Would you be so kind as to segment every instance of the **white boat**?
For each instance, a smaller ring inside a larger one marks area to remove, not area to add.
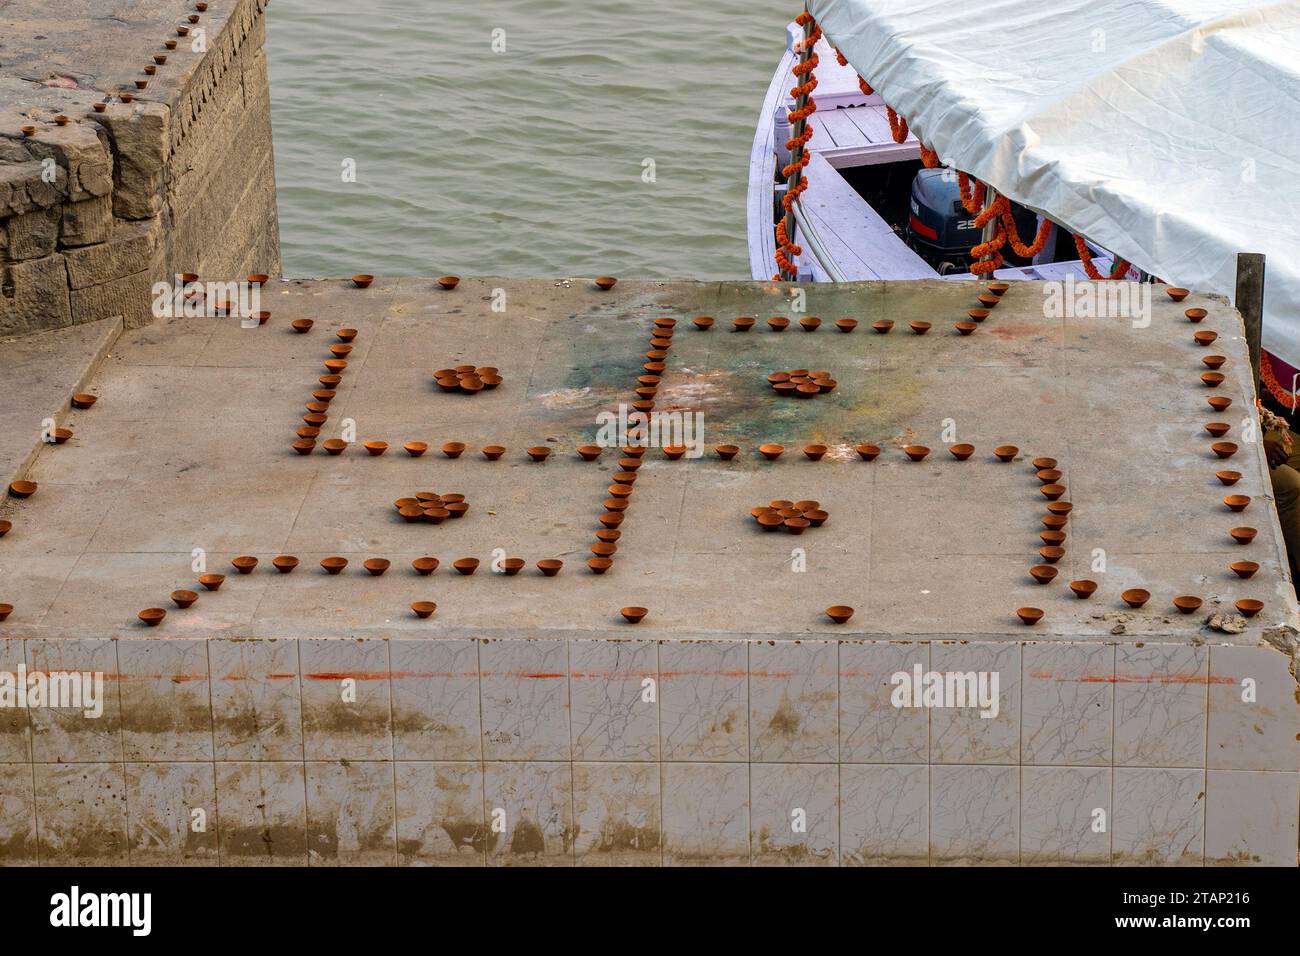
[[[925,243],[928,227],[918,219],[913,187],[921,167],[919,142],[910,132],[902,144],[895,141],[884,102],[878,94],[863,94],[854,68],[838,64],[834,49],[823,39],[818,42],[816,110],[808,120],[815,132],[809,144],[808,187],[798,203],[796,233],[791,239],[804,250],[796,262],[799,280],[812,282],[934,278],[973,279],[965,260]],[[789,91],[797,82],[792,73],[803,29],[794,23],[788,26],[786,50],[775,71],[760,112],[750,159],[747,201],[747,230],[752,279],[770,279],[777,273],[775,226],[783,213],[780,200],[787,188],[781,172],[791,157],[785,145],[791,133],[787,116],[795,105]],[[1030,261],[996,270],[998,279],[1087,279],[1067,233],[1062,244],[1050,237],[1044,253]],[[954,206],[971,241],[948,246],[965,254],[981,237],[967,213]],[[1110,253],[1090,243],[1095,267],[1108,275],[1114,264]],[[930,184],[939,196],[956,199],[956,177],[948,170],[946,185]],[[943,170],[925,170],[924,176],[944,177]],[[1131,267],[1125,277],[1137,279],[1141,273]],[[1035,227],[1035,215],[1029,212],[1028,228]]]

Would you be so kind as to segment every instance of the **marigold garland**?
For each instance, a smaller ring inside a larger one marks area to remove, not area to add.
[[[1271,363],[1271,358],[1266,352],[1261,352],[1260,371],[1261,381],[1272,396],[1282,407],[1293,414],[1300,403],[1293,393],[1282,387],[1276,376],[1276,372]]]
[[[791,130],[799,123],[805,124],[801,133],[787,140],[785,146],[791,155],[791,162],[783,167],[782,174],[788,179],[797,175],[797,179],[782,197],[782,207],[787,215],[791,212],[793,205],[808,188],[808,179],[802,172],[810,164],[810,155],[805,148],[814,136],[814,127],[807,123],[817,108],[812,94],[819,84],[814,72],[820,61],[814,47],[822,36],[821,28],[806,10],[796,18],[795,22],[809,31],[794,47],[796,53],[807,56],[792,67],[792,73],[799,82],[789,91],[794,100],[804,99],[804,105],[788,113]],[[784,217],[776,226],[775,236],[778,247],[774,256],[779,271],[773,278],[778,281],[784,276],[796,276],[795,261],[802,253],[802,249],[791,240]],[[842,58],[837,50],[837,57]]]
[[[1107,276],[1103,276],[1094,264],[1091,251],[1087,246],[1086,240],[1080,234],[1075,234],[1073,238],[1076,249],[1087,276],[1094,280],[1118,280],[1127,270],[1130,264],[1125,260],[1116,256],[1111,274]]]

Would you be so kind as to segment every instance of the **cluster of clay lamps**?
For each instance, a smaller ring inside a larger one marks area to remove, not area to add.
[[[833,391],[837,383],[828,371],[810,371],[806,369],[794,369],[772,373],[766,377],[768,382],[777,395],[784,397],[811,398]]]
[[[327,421],[330,404],[337,394],[337,389],[348,366],[348,357],[353,349],[352,343],[358,334],[355,328],[340,328],[335,332],[336,342],[329,347],[331,358],[324,360],[325,374],[318,378],[319,387],[311,393],[311,401],[306,403],[306,413],[302,419],[304,425],[297,430],[297,437],[292,446],[298,455],[309,455],[315,450],[321,430]],[[320,444],[328,455],[339,455],[345,451],[349,443],[341,439],[327,439]],[[296,320],[293,324],[294,330],[301,333],[309,331],[312,325],[311,320]],[[386,449],[386,443],[377,443]]]
[[[1044,529],[1039,535],[1041,546],[1038,551],[1042,563],[1029,568],[1029,575],[1038,585],[1048,585],[1058,576],[1058,570],[1055,566],[1065,555],[1066,525],[1073,508],[1072,503],[1060,500],[1068,489],[1061,482],[1063,475],[1055,458],[1037,457],[1031,463],[1042,495],[1046,500],[1047,513],[1040,519]],[[1017,617],[1027,626],[1035,625],[1044,617],[1044,610],[1034,607],[1023,607],[1016,610]],[[1096,582],[1082,580],[1071,582],[1069,586],[1079,598],[1088,598],[1097,588]],[[997,450],[1000,459],[1007,461],[1012,460],[1017,450],[1009,445]],[[1009,457],[1003,458],[1003,453],[1009,453]]]
[[[466,514],[470,506],[464,495],[459,493],[448,493],[440,494],[429,491],[420,491],[413,497],[403,497],[394,501],[394,506],[400,516],[408,523],[422,522],[439,524],[448,519],[459,519]]]
[[[436,385],[442,392],[458,392],[462,394],[475,395],[483,391],[496,389],[503,381],[496,367],[476,367],[472,365],[463,365],[453,368],[436,370],[434,376]]]
[[[770,501],[768,505],[762,505],[752,508],[750,513],[759,527],[766,531],[775,531],[781,528],[792,534],[799,535],[811,527],[818,528],[825,524],[829,517],[829,513],[821,508],[819,502],[814,500],[805,500],[795,501],[779,499]]]

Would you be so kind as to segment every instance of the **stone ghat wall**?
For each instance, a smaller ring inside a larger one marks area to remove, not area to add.
[[[66,709],[0,707],[0,863],[101,864],[818,865],[1008,863],[1295,865],[1300,788],[1295,737],[1299,706],[1287,658],[1272,648],[1151,644],[807,641],[691,642],[618,640],[222,640],[0,641],[0,674],[84,672],[104,674],[103,712],[94,719]],[[997,713],[893,706],[891,675],[915,668],[999,673]]]
[[[130,328],[152,322],[152,284],[183,271],[234,280],[256,271],[278,276],[280,265],[268,83],[263,49],[265,0],[220,0],[198,5],[188,0],[136,0],[109,17],[91,0],[70,0],[69,6],[85,13],[51,19],[44,0],[16,0],[0,9],[0,35],[6,40],[0,74],[0,335],[21,334],[120,316]]]

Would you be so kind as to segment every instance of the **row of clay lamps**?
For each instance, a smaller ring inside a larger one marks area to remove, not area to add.
[[[19,500],[25,500],[35,495],[39,489],[39,483],[24,479],[19,479],[10,483],[7,490],[9,497]],[[87,410],[97,402],[99,396],[89,393],[77,393],[71,397],[71,406],[77,409]],[[59,445],[65,444],[73,435],[73,430],[60,427],[51,431],[52,444]],[[0,622],[4,622],[13,613],[14,605],[7,603],[0,603]],[[13,528],[12,521],[0,518],[0,538],[5,537]]]
[[[1058,460],[1050,457],[1033,458],[1031,464],[1039,484],[1039,491],[1047,501],[1047,513],[1040,519],[1044,529],[1039,535],[1042,544],[1039,553],[1042,563],[1029,568],[1030,577],[1039,585],[1049,585],[1057,576],[1058,570],[1055,566],[1065,555],[1066,525],[1073,508],[1072,503],[1060,500],[1068,489],[1061,482],[1063,474],[1058,468]],[[1023,607],[1016,610],[1017,617],[1026,625],[1036,625],[1044,615],[1044,610],[1034,607]],[[1089,597],[1098,589],[1095,581],[1073,581],[1069,586],[1080,599]]]
[[[1236,443],[1222,440],[1232,428],[1227,422],[1212,421],[1205,424],[1204,429],[1213,440],[1210,449],[1219,460],[1229,459],[1239,450]],[[1218,353],[1203,356],[1201,362],[1208,370],[1200,375],[1203,386],[1213,389],[1222,384],[1227,377],[1219,370],[1227,364],[1227,357]],[[1257,537],[1258,529],[1247,526],[1231,527],[1226,534],[1239,545],[1249,545]],[[1243,494],[1228,494],[1221,501],[1230,513],[1242,513],[1251,504],[1252,498]],[[1249,579],[1259,570],[1259,564],[1251,561],[1239,561],[1230,563],[1229,568],[1240,579]],[[1263,607],[1263,603],[1254,599],[1240,599],[1234,606],[1246,617],[1254,617]],[[1194,596],[1174,597],[1174,606],[1184,613],[1192,613],[1200,607],[1201,600]],[[1209,347],[1218,337],[1213,330],[1199,330],[1193,334],[1193,341],[1197,347]],[[1242,479],[1241,473],[1233,470],[1219,470],[1214,475],[1223,486],[1233,486]],[[1184,313],[1186,320],[1195,325],[1200,324],[1209,313],[1205,308],[1187,308]],[[1207,400],[1215,411],[1222,412],[1231,405],[1231,397],[1214,395]],[[1168,288],[1167,293],[1173,301],[1180,302],[1189,294],[1187,289]]]
[[[821,508],[819,502],[812,500],[795,501],[780,499],[750,509],[750,513],[759,527],[766,531],[775,531],[783,526],[787,532],[797,535],[803,534],[809,527],[818,528],[825,524],[829,517],[829,513]]]
[[[316,447],[321,430],[328,419],[329,404],[337,396],[337,389],[348,366],[348,358],[353,348],[352,343],[358,334],[355,328],[340,328],[334,333],[338,341],[330,346],[331,358],[324,360],[325,374],[318,378],[319,388],[311,393],[311,401],[306,404],[307,413],[303,417],[304,425],[297,430],[297,439],[291,447],[300,455],[309,455]],[[349,443],[340,439],[328,439],[321,443],[327,453],[333,455],[342,453]],[[303,328],[299,323],[311,323],[310,320],[297,320],[294,324],[296,330],[304,332],[310,330],[310,324]]]

